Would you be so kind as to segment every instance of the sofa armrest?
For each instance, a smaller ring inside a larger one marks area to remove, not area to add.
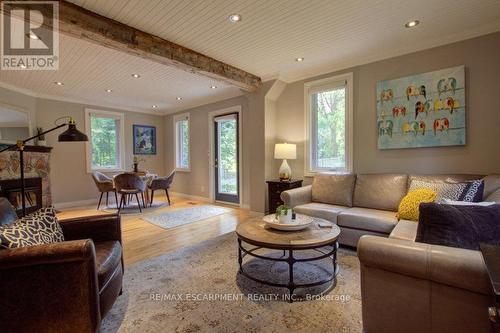
[[[358,243],[357,251],[361,265],[394,273],[426,280],[487,295],[491,294],[491,287],[483,259],[479,251],[470,250],[427,244],[395,239],[372,236],[362,236]]]
[[[3,332],[61,332],[66,331],[93,332],[97,331],[100,320],[99,300],[94,243],[90,239],[57,243],[21,248],[0,250],[0,316],[0,320]]]
[[[293,189],[282,192],[280,197],[286,205],[292,208],[296,206],[312,202],[312,185],[302,187]]]
[[[121,242],[121,217],[117,214],[107,214],[105,215],[88,216],[68,219],[59,220],[61,226],[66,240],[74,240],[91,238],[94,242],[115,240]]]

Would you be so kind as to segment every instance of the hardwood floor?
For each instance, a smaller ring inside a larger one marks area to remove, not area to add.
[[[234,231],[238,223],[251,218],[248,210],[244,210],[233,206],[225,206],[234,209],[231,213],[220,215],[215,217],[181,226],[170,229],[163,229],[140,218],[146,214],[153,214],[165,211],[205,204],[203,202],[175,197],[171,197],[172,205],[160,208],[152,212],[130,215],[122,214],[122,234],[125,266],[150,258],[187,246]],[[95,206],[90,207],[81,207],[63,210],[57,215],[60,219],[109,213],[102,211],[97,211]],[[155,196],[155,201],[167,201],[165,196]]]

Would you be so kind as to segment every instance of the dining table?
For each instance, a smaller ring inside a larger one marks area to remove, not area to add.
[[[150,186],[152,181],[156,178],[158,178],[158,175],[154,173],[151,173],[147,171],[125,171],[127,172],[122,172],[122,174],[124,173],[129,174],[133,174],[139,176],[141,180],[145,181],[146,185],[146,189],[144,193],[144,198],[146,203],[150,202],[149,187]],[[113,176],[113,180],[117,175],[119,174],[117,174]]]

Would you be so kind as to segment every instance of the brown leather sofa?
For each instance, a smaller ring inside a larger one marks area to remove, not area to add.
[[[332,180],[333,175],[318,175],[310,186],[283,192],[282,199],[298,212],[324,218],[338,224],[342,230],[340,242],[345,245],[356,246],[360,263],[363,327],[364,332],[404,333],[431,332],[491,332],[487,309],[492,301],[491,287],[481,254],[477,251],[425,244],[415,242],[418,222],[395,219],[395,212],[412,179],[463,181],[484,178],[478,175],[358,175],[349,181]],[[500,175],[485,176],[484,200],[500,203]],[[315,197],[330,201],[330,203],[312,201]],[[338,183],[343,183],[343,187],[339,190]],[[330,193],[336,187],[335,194]]]
[[[95,332],[99,330],[101,320],[111,308],[122,289],[123,265],[121,237],[121,224],[119,215],[102,215],[97,216],[60,220],[66,242],[13,249],[0,249],[0,331],[5,332]]]

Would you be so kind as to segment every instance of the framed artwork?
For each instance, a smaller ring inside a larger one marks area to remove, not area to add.
[[[391,80],[377,82],[376,90],[377,96],[377,104],[376,108],[377,116],[378,149],[390,149],[465,145],[466,141],[465,90],[465,66],[460,66]]]
[[[156,127],[152,126],[142,125],[133,125],[133,137],[134,155],[156,155]]]

